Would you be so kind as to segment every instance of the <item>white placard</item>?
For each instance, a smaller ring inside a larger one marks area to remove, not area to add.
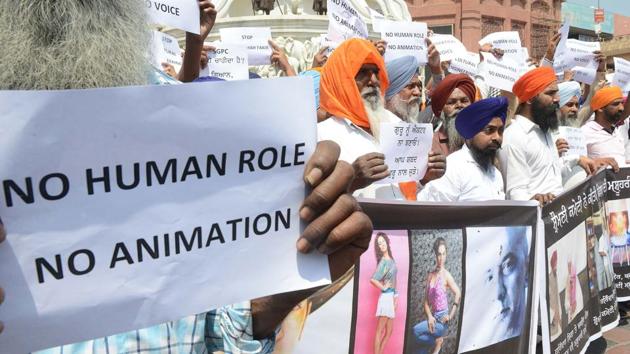
[[[172,65],[178,73],[182,65],[181,47],[180,48],[176,38],[168,34],[157,31],[153,31],[151,41],[150,56],[152,64],[156,68],[162,69],[162,63],[167,63]]]
[[[599,64],[595,59],[596,55],[592,52],[600,50],[600,42],[589,42],[572,39],[567,39],[564,54],[559,63],[554,63],[554,69],[558,72],[562,73],[566,70],[569,70],[576,66],[584,67],[594,69],[596,70]]]
[[[331,56],[329,55],[337,48],[340,43],[341,42],[330,40],[332,39],[328,38],[328,34],[322,34],[320,35],[320,39],[321,47],[327,46],[327,50],[323,53],[327,56]]]
[[[404,56],[415,56],[421,66],[427,64],[427,48],[426,43],[427,31],[427,27],[426,23],[420,22],[399,22],[386,20],[381,23],[381,38],[387,42],[387,47],[384,58],[386,62]]]
[[[247,48],[244,46],[232,44],[215,43],[214,42],[215,51],[208,51],[208,72],[209,76],[218,77],[228,81],[235,80],[249,80]]]
[[[466,47],[455,37],[451,35],[434,34],[429,38],[431,42],[435,47],[440,54],[440,61],[451,61],[454,57],[459,56],[463,53],[467,53]]]
[[[522,69],[526,69],[528,66],[527,61],[529,57],[527,48],[523,47],[522,47],[514,53],[508,54],[504,54],[504,58],[505,57],[510,59],[519,65]]]
[[[336,40],[337,38],[341,38],[341,41],[351,38],[368,38],[368,31],[367,26],[359,14],[357,10],[353,7],[351,2],[347,0],[328,0],[327,5],[327,11],[329,22],[328,32],[330,39]]]
[[[248,64],[252,66],[265,65],[270,64],[270,58],[272,53],[272,49],[268,42],[271,38],[271,31],[270,27],[236,27],[234,28],[221,28],[220,30],[221,42],[228,44],[237,44],[246,46],[248,55]]]
[[[378,33],[382,32],[380,26],[382,21],[386,18],[381,14],[375,10],[372,9],[368,7],[368,10],[370,14],[372,25],[373,31]]]
[[[433,135],[433,130],[431,124],[421,123],[411,123],[400,122],[396,123],[381,123],[380,134],[380,141],[382,150],[385,156],[385,162],[388,167],[391,175],[378,183],[392,183],[414,181],[420,180],[426,172],[428,161],[428,154],[431,147]]]
[[[200,34],[200,19],[199,4],[197,0],[145,0],[149,16],[149,21],[152,23],[174,27],[182,30],[196,34]]]
[[[522,47],[521,42],[518,31],[507,31],[505,32],[495,32],[490,34],[483,38],[478,42],[481,47],[485,44],[492,44],[493,48],[497,48],[503,50],[506,55],[516,54],[520,53]]]
[[[619,86],[625,94],[630,91],[630,61],[626,60],[622,58],[615,57],[613,58],[614,62],[615,70],[612,80],[612,85]]]
[[[560,126],[558,129],[558,138],[562,138],[566,140],[569,145],[569,150],[564,154],[567,156],[571,155],[576,156],[588,156],[587,151],[586,142],[583,131],[579,128],[574,127]]]
[[[564,61],[565,54],[566,50],[566,41],[567,41],[570,28],[570,23],[566,20],[557,32],[561,34],[559,42],[557,46],[554,54],[554,58],[546,58],[552,60],[553,59],[554,68],[556,72],[562,73],[564,72],[563,68],[565,68]]]
[[[576,66],[571,69],[574,73],[573,80],[590,85],[594,83],[596,77],[597,71],[596,69],[589,68]]]
[[[457,74],[458,73],[463,73],[469,75],[472,79],[477,75],[478,71],[478,67],[480,60],[479,54],[471,52],[464,52],[466,53],[461,53],[453,58],[450,63],[448,70],[449,72]]]
[[[510,92],[512,92],[512,88],[514,84],[523,73],[525,71],[522,66],[505,56],[501,59],[497,59],[492,53],[481,52],[485,61],[480,66],[480,75],[484,77],[486,83],[492,87]]]
[[[247,299],[330,283],[327,257],[315,254],[305,256],[297,253],[295,243],[301,231],[298,210],[306,192],[303,180],[304,163],[315,148],[316,134],[312,80],[300,78],[81,90],[43,91],[0,91],[0,121],[2,128],[0,171],[5,186],[0,211],[8,233],[6,241],[0,245],[0,281],[7,295],[0,312],[5,328],[0,338],[0,353],[25,353],[66,343],[72,343],[162,323]],[[18,188],[24,191],[23,197],[14,192]]]

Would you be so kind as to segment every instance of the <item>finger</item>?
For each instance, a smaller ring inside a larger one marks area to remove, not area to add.
[[[375,158],[368,160],[365,162],[365,166],[368,168],[373,168],[373,167],[385,165],[385,160],[380,158]]]
[[[445,170],[446,168],[446,164],[442,162],[438,162],[436,163],[429,163],[428,165],[428,169],[435,170]]]
[[[271,46],[273,50],[278,51],[280,50],[280,48],[273,40],[269,39],[268,42],[270,46]]]
[[[354,169],[347,163],[343,161],[338,161],[332,173],[313,189],[309,195],[305,199],[300,211],[300,216],[303,220],[308,221],[314,220],[318,216],[336,202],[339,196],[347,191],[354,177]]]
[[[384,164],[381,164],[370,168],[370,175],[375,177],[378,175],[388,171],[388,166]]]
[[[319,247],[336,226],[340,224],[347,218],[359,209],[356,200],[348,194],[344,194],[338,197],[333,205],[321,215],[312,221],[306,228],[297,242],[297,249],[303,253],[308,253],[313,249]]]
[[[372,152],[363,156],[363,157],[365,160],[378,159],[384,160],[385,159],[385,155],[381,153],[376,152]]]
[[[6,238],[6,231],[3,224],[0,223],[0,243],[3,242]]]
[[[362,253],[368,248],[370,242],[373,227],[369,218],[362,212],[356,211],[340,224],[333,229],[324,244],[323,248],[337,248],[337,250],[332,252],[329,257],[329,262],[331,269],[331,275],[333,279],[338,278],[357,261]]]
[[[307,184],[312,187],[316,186],[333,171],[337,163],[340,153],[340,147],[335,142],[327,140],[328,141],[322,141],[317,144],[315,151],[307,163],[304,172],[304,179]]]
[[[377,174],[373,174],[371,178],[375,181],[377,181],[385,178],[389,176],[391,173],[387,168],[387,166],[384,167],[386,167],[385,171],[382,172]]]

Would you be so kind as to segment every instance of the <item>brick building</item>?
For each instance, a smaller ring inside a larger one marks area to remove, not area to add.
[[[409,10],[413,20],[425,22],[438,33],[450,33],[461,39],[468,49],[473,51],[478,49],[478,40],[490,33],[500,31],[518,31],[523,45],[528,48],[531,56],[540,58],[544,55],[549,39],[553,32],[560,25],[562,0],[407,0]]]

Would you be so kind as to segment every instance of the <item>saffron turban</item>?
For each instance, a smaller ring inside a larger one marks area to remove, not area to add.
[[[365,39],[352,38],[341,43],[329,57],[321,72],[320,97],[320,107],[334,116],[348,119],[360,127],[369,128],[369,122],[362,98],[354,78],[363,64],[373,64],[378,66],[381,95],[387,90],[389,83],[383,58],[372,43]]]
[[[561,107],[568,103],[574,95],[578,100],[581,95],[581,87],[579,83],[575,81],[570,81],[564,82],[558,84],[560,100],[559,101],[559,106]]]
[[[539,67],[529,71],[522,76],[514,83],[512,91],[518,98],[521,103],[523,103],[529,100],[544,91],[548,86],[557,81],[557,79],[554,70],[550,67]]]
[[[419,64],[417,59],[413,56],[404,56],[385,63],[388,77],[390,81],[390,85],[385,94],[385,98],[389,99],[399,93],[403,88],[409,84],[418,71]]]
[[[460,111],[455,121],[455,126],[460,135],[466,139],[471,139],[486,127],[493,118],[500,118],[505,123],[508,105],[508,101],[506,97],[500,96],[480,100],[471,104]]]
[[[621,88],[617,86],[608,86],[597,91],[592,98],[590,104],[593,111],[600,109],[606,106],[616,99],[623,99],[623,94]]]
[[[457,88],[463,91],[465,95],[469,98],[471,102],[475,102],[476,92],[476,87],[472,79],[466,74],[452,74],[447,76],[436,86],[431,94],[431,106],[435,116],[440,116],[444,106],[448,100],[453,91]]]
[[[315,70],[309,70],[302,72],[298,75],[301,76],[311,77],[313,80],[314,85],[315,105],[316,108],[319,108],[320,84],[321,75],[319,71]]]

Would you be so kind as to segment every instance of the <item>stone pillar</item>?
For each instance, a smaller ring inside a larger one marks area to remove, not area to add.
[[[479,48],[478,42],[482,37],[481,19],[480,4],[480,0],[461,0],[461,42],[467,47],[469,51],[475,51]]]

